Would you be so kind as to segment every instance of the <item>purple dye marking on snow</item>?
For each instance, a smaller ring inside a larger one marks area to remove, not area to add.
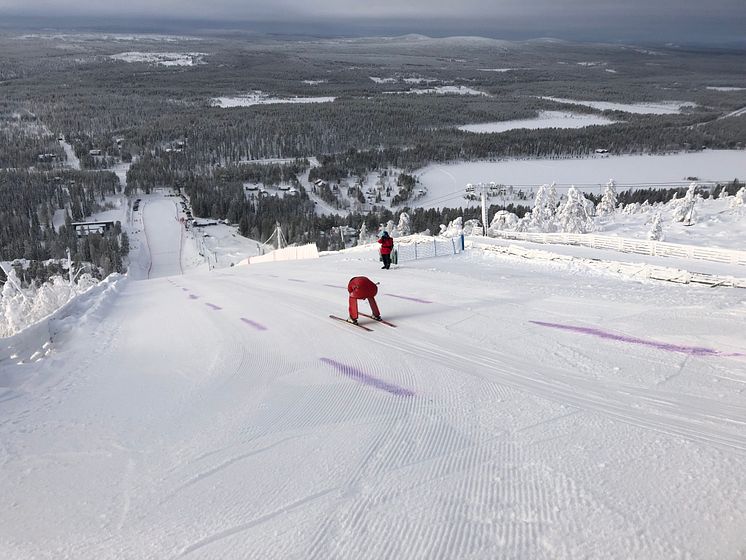
[[[376,388],[386,391],[394,395],[407,397],[416,396],[414,392],[408,389],[386,382],[349,365],[337,361],[329,358],[319,358],[322,362],[332,367],[344,375]]]
[[[199,299],[199,296],[198,296],[194,294],[189,294],[189,298],[194,300]]]
[[[688,346],[659,342],[611,333],[594,328],[584,327],[530,320],[530,322],[538,325],[591,335],[606,339],[635,344],[653,347],[658,349],[682,353],[699,356],[726,356],[730,357],[745,356],[741,353],[723,353],[719,351],[704,347]]]
[[[246,318],[242,317],[241,316],[240,320],[245,323],[261,331],[268,330],[266,329],[268,328],[261,324]]]
[[[393,297],[408,300],[420,303],[427,304],[434,303],[431,301],[417,298],[411,297],[392,294],[384,294],[391,297]]]
[[[219,310],[223,309],[221,307],[211,303],[207,302],[204,304],[210,307],[215,310]]]

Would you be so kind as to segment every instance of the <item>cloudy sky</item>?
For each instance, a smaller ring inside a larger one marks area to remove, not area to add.
[[[547,36],[566,38],[623,40],[627,38],[660,40],[702,40],[709,36],[722,41],[737,40],[746,34],[746,0],[406,0],[160,0],[0,0],[0,17],[27,16],[61,17],[70,20],[77,18],[107,18],[111,24],[117,21],[192,21],[196,24],[230,23],[235,26],[256,24],[266,29],[275,26],[289,33],[295,28],[300,32],[319,30],[332,34],[359,34],[367,30],[380,34],[388,30],[393,34],[430,31],[439,34],[476,34],[510,38],[524,38]]]

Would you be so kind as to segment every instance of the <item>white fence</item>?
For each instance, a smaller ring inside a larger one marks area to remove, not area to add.
[[[308,244],[301,246],[293,246],[273,251],[265,255],[253,256],[240,262],[239,264],[251,264],[280,261],[297,260],[319,258],[318,250],[315,244]]]
[[[603,261],[558,254],[543,250],[529,249],[523,246],[511,245],[507,247],[474,241],[471,246],[482,250],[534,260],[542,260],[556,262],[581,262],[590,268],[612,272],[635,278],[658,280],[687,284],[691,283],[708,285],[712,287],[722,286],[727,287],[746,288],[746,278],[697,273],[675,268],[658,266],[642,263],[631,263],[615,261]]]
[[[600,249],[608,249],[628,253],[668,257],[679,257],[746,266],[746,251],[730,250],[635,239],[587,234],[549,233],[536,233],[505,231],[491,231],[492,236],[501,238],[527,241],[546,244],[564,244],[584,246]]]
[[[392,260],[397,263],[441,256],[457,254],[464,251],[464,236],[463,235],[453,238],[446,238],[434,237],[431,239],[396,243],[395,256]]]

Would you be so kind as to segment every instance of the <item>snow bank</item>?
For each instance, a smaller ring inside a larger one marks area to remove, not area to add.
[[[56,341],[75,328],[85,328],[90,321],[100,319],[105,313],[113,297],[121,288],[125,277],[118,274],[112,274],[104,280],[71,299],[54,311],[30,324],[7,338],[0,338],[0,365],[11,363],[22,364],[39,361],[53,352]],[[12,389],[16,388],[28,380],[26,371],[15,368],[1,368],[0,373],[0,399]]]

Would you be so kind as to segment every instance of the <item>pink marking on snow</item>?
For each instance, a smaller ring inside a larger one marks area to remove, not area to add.
[[[387,382],[377,378],[354,367],[329,358],[320,358],[320,361],[330,366],[342,374],[365,384],[385,391],[398,396],[410,397],[416,395],[413,391]]]
[[[647,346],[663,350],[682,353],[699,356],[718,356],[735,357],[746,356],[746,354],[740,353],[724,353],[720,351],[703,347],[680,345],[670,343],[660,342],[607,332],[596,328],[584,327],[531,320],[530,322],[542,326],[597,336],[597,337],[622,342]]]
[[[416,302],[425,304],[429,304],[434,303],[431,301],[412,297],[404,296],[393,294],[384,294],[391,297],[393,297],[403,299]]]
[[[240,320],[245,323],[253,327],[258,330],[262,331],[267,330],[267,329],[268,328],[261,324],[249,319],[242,317],[241,316]]]
[[[219,310],[223,309],[221,307],[211,303],[207,302],[204,304],[206,305],[209,307],[210,307],[215,310]]]

